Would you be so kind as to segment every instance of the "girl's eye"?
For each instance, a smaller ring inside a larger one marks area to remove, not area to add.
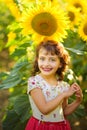
[[[50,61],[57,61],[53,58],[51,58]]]
[[[43,57],[38,58],[42,61],[44,61],[46,59]]]

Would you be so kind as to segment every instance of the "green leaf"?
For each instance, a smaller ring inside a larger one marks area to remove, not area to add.
[[[23,48],[18,48],[20,49],[15,49],[15,50],[11,55],[11,57],[17,56],[20,57],[26,54],[26,50]]]
[[[15,101],[14,104],[14,109],[19,116],[20,116],[20,120],[23,122],[28,119],[29,119],[30,115],[31,117],[31,112],[30,114],[31,110],[29,100],[27,95],[23,95],[19,96]]]
[[[26,69],[26,68],[29,64],[28,60],[24,59],[25,60],[20,59],[15,65],[12,71],[10,72],[13,73],[13,74],[18,72],[19,71]]]
[[[17,86],[17,85],[22,83],[22,85],[26,83],[25,79],[26,81],[26,76],[25,78],[27,69],[29,69],[31,67],[29,63],[26,59],[20,59],[16,64],[10,73],[5,80],[4,79],[0,85],[0,89],[5,89]]]
[[[3,130],[20,130],[18,129],[23,130],[24,130],[26,124],[26,120],[24,123],[21,123],[20,119],[16,112],[13,110],[9,110],[8,109],[7,114],[5,118],[2,123],[2,126]]]
[[[87,52],[86,51],[82,51],[75,49],[71,48],[67,48],[66,46],[66,49],[72,52],[77,54],[78,55],[87,55]]]
[[[9,75],[7,73],[3,72],[1,72],[0,75],[0,80],[6,79],[5,78]]]
[[[5,89],[10,88],[15,86],[21,82],[21,77],[20,73],[16,73],[18,74],[10,75],[8,76],[6,80],[4,80],[0,86],[0,89]]]

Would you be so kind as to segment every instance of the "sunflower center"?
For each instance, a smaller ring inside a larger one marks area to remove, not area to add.
[[[34,30],[35,31],[41,35],[48,36],[50,36],[54,34],[57,29],[57,24],[56,20],[54,16],[47,12],[42,12],[42,13],[35,15],[33,19],[32,20],[31,25]]]
[[[48,26],[48,24],[46,23],[41,23],[40,26],[43,30],[47,28]]]
[[[87,23],[86,23],[83,29],[85,35],[87,35]]]
[[[70,11],[69,10],[68,14],[70,21],[74,21],[75,17],[74,13]]]

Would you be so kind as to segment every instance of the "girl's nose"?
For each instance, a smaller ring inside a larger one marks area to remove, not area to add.
[[[49,65],[49,61],[47,59],[44,63],[45,66],[48,66]]]

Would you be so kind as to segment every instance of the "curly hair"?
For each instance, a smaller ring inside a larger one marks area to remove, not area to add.
[[[36,51],[36,55],[35,59],[34,64],[32,75],[34,76],[35,74],[39,73],[38,62],[37,61],[39,54],[39,52],[41,48],[45,48],[49,54],[49,51],[52,55],[56,54],[59,58],[60,59],[61,67],[59,68],[58,69],[56,73],[59,77],[59,80],[63,80],[64,76],[64,72],[65,72],[68,65],[70,61],[70,58],[68,53],[65,49],[63,45],[60,43],[56,43],[58,42],[51,40],[47,40],[49,41],[43,41],[37,46]]]

